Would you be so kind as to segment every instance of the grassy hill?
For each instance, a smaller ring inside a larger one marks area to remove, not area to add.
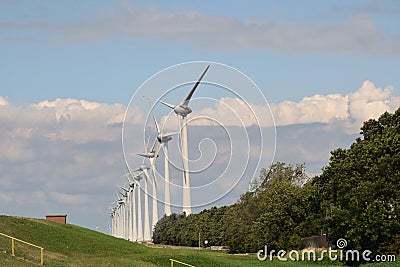
[[[94,231],[70,224],[65,225],[43,220],[4,216],[0,216],[0,232],[35,244],[44,247],[44,260],[45,266],[137,266],[141,267],[170,266],[169,258],[189,263],[196,266],[230,267],[237,266],[241,267],[272,266],[322,266],[317,264],[297,262],[260,262],[254,255],[240,256],[202,250],[163,248],[150,248],[143,245],[116,238]],[[18,252],[26,248],[16,246],[16,257],[10,257],[10,241],[0,236],[0,251],[8,250],[8,253],[0,253],[0,266],[32,266],[39,261],[39,250],[31,251],[26,255],[19,255]],[[394,263],[380,266],[400,266]],[[21,258],[29,258],[29,263]]]

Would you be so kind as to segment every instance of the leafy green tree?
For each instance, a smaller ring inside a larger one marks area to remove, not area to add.
[[[400,210],[399,206],[400,202],[400,109],[393,114],[387,113],[382,114],[378,120],[370,120],[364,123],[361,129],[362,138],[358,138],[349,149],[337,149],[332,152],[329,165],[323,169],[323,174],[313,180],[313,184],[321,189],[321,210],[326,210],[327,215],[326,222],[330,236],[333,241],[342,238],[346,238],[350,248],[362,250],[368,249],[375,252],[392,250],[390,244],[396,242],[396,238],[400,233]]]
[[[164,244],[173,245],[179,242],[179,237],[180,229],[177,229],[177,224],[176,222],[181,219],[185,218],[185,215],[179,215],[174,213],[169,216],[165,216],[157,222],[157,223],[154,228],[153,237],[153,242],[157,244]]]
[[[296,166],[288,165],[287,167],[285,163],[277,162],[271,166],[269,172],[262,171],[260,175],[265,175],[262,180],[261,186],[256,191],[256,197],[252,200],[257,204],[256,212],[257,216],[252,225],[251,231],[256,238],[253,247],[262,247],[267,244],[271,249],[290,249],[302,247],[301,235],[301,224],[306,216],[306,197],[302,186],[308,179],[305,173],[304,164],[297,164]]]
[[[255,252],[267,245],[272,249],[297,249],[303,246],[300,238],[326,232],[333,243],[340,238],[345,238],[348,242],[348,249],[370,250],[379,253],[400,253],[400,109],[393,114],[385,113],[377,120],[370,120],[364,123],[361,132],[362,138],[357,138],[348,150],[339,148],[331,152],[330,164],[324,168],[320,176],[309,179],[305,173],[304,164],[290,165],[280,162],[272,164],[268,170],[263,167],[258,178],[253,181],[252,190],[243,194],[237,202],[231,206],[204,210],[200,213],[187,216],[174,214],[159,221],[155,227],[154,242],[177,245],[198,246],[198,233],[209,241],[211,245],[228,245],[231,252]]]

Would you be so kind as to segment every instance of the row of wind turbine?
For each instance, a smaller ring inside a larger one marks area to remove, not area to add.
[[[192,214],[191,201],[189,159],[187,123],[187,115],[192,112],[189,103],[195,91],[211,65],[208,65],[192,88],[182,102],[174,106],[159,99],[158,102],[174,110],[178,118],[179,132],[165,133],[158,123],[155,114],[151,111],[157,133],[156,139],[154,141],[149,151],[149,144],[150,138],[147,140],[146,151],[141,153],[135,153],[143,158],[142,164],[135,170],[131,170],[127,164],[127,170],[125,175],[128,180],[128,189],[122,187],[123,192],[119,192],[120,196],[116,201],[116,206],[110,209],[111,225],[112,235],[134,241],[151,241],[151,232],[158,220],[158,192],[156,170],[156,160],[161,149],[163,149],[164,157],[164,211],[167,216],[171,215],[171,204],[168,142],[172,140],[172,136],[179,133],[183,169],[182,173],[183,205],[183,212],[187,215]],[[152,229],[150,230],[149,198],[148,183],[152,185]],[[142,220],[142,209],[141,190],[145,191],[144,200],[144,227]],[[142,179],[144,180],[144,189],[141,188],[140,183]],[[146,158],[150,161],[150,167],[145,162]],[[151,175],[148,173],[151,168]],[[144,179],[141,177],[143,173]]]

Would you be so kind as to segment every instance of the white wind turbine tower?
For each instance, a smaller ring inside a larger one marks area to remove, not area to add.
[[[150,151],[151,152],[142,153],[138,153],[136,154],[143,157],[149,159],[152,172],[152,176],[153,178],[152,180],[148,179],[151,181],[152,187],[152,224],[151,231],[153,231],[155,225],[158,221],[158,204],[157,189],[156,176],[155,165],[155,161],[158,156],[155,151],[155,149],[156,139]],[[149,176],[147,170],[144,172],[147,178],[149,178]],[[146,149],[147,151],[147,146]]]
[[[136,183],[136,182],[133,176],[133,180],[130,179],[131,174],[130,172],[127,177],[129,185],[130,195],[130,210],[131,214],[129,226],[129,237],[132,242],[136,241],[137,239],[137,226],[136,207],[136,193],[135,195]]]
[[[118,229],[119,211],[119,207],[118,202],[114,208],[113,207],[112,226],[112,234],[114,237],[118,237]]]
[[[138,203],[137,210],[137,236],[136,240],[138,241],[142,241],[144,240],[143,231],[142,217],[141,202],[141,192],[140,181],[142,178],[140,174],[139,175],[135,175],[135,179],[134,177],[136,183]]]
[[[128,176],[127,175],[128,181],[128,188],[121,187],[121,189],[125,191],[127,202],[126,207],[126,239],[130,240],[131,241],[135,241],[136,239],[136,234],[134,237],[134,225],[136,228],[136,222],[134,222],[136,219],[135,201],[134,198],[135,197],[134,193],[134,189],[135,185],[133,181],[132,182]]]
[[[129,190],[128,190],[123,187],[120,188],[124,191],[123,192],[119,191],[122,197],[121,196],[123,203],[123,216],[122,223],[123,231],[123,235],[122,237],[127,240],[129,239],[129,231],[128,227],[130,218],[130,207]]]
[[[117,208],[115,207],[110,207],[110,213],[109,211],[110,219],[111,235],[115,237],[116,235],[115,225],[116,217],[116,212]]]
[[[124,225],[125,219],[125,202],[122,195],[118,201],[118,219],[116,227],[117,229],[117,237],[121,238],[125,238],[125,229]]]
[[[144,227],[143,241],[151,241],[150,225],[149,218],[149,210],[148,203],[149,205],[148,194],[148,181],[150,181],[150,178],[148,172],[149,166],[144,163],[144,159],[143,158],[143,162],[138,169],[134,170],[134,172],[140,171],[144,173],[145,174],[144,185],[145,196],[144,202],[145,200],[144,206],[145,210]],[[138,196],[139,202],[140,200],[140,194],[139,192]],[[139,187],[139,191],[140,193],[140,189]]]
[[[124,197],[121,193],[117,191],[115,197],[114,195],[115,199],[114,203],[116,203],[116,205],[113,209],[113,217],[112,226],[113,236],[117,237],[118,238],[124,238],[124,225],[125,217],[124,219],[125,211],[124,213],[125,204]],[[118,193],[122,195],[120,197]]]
[[[164,181],[165,179],[164,194],[165,213],[167,216],[171,215],[170,193],[170,186],[169,165],[169,159],[168,142],[173,139],[172,138],[173,134],[174,135],[178,133],[163,133],[160,128],[155,117],[154,112],[152,112],[153,119],[156,127],[157,133],[157,139],[160,145],[157,152],[155,153],[158,155],[159,150],[162,146],[164,153]]]
[[[118,192],[120,193],[122,197],[124,202],[123,207],[123,222],[122,220],[123,228],[123,237],[124,239],[128,239],[128,228],[127,228],[129,217],[129,212],[128,214],[129,208],[129,203],[128,194],[126,189],[122,187],[119,188],[123,190]]]
[[[173,105],[160,100],[157,101],[174,110],[178,117],[180,132],[180,137],[182,153],[183,167],[183,210],[188,216],[192,211],[191,207],[190,176],[189,168],[188,149],[187,123],[187,115],[191,113],[192,111],[188,105],[190,100],[199,84],[211,65],[208,65],[202,74],[189,93],[181,103],[177,105]]]
[[[135,242],[137,239],[137,231],[136,210],[136,196],[135,192],[136,184],[135,177],[132,173],[128,165],[126,165],[125,174],[124,176],[127,178],[128,182],[128,192],[127,192],[129,200],[128,202],[129,204],[129,211],[128,232],[128,236],[130,241]]]
[[[118,198],[118,194],[117,193],[115,200],[116,205],[113,212],[113,235],[118,238],[119,238],[123,237],[121,233],[122,229],[120,225],[122,218],[121,210],[122,208],[123,203],[122,198]]]

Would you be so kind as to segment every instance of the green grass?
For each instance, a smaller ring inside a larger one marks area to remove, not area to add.
[[[312,263],[299,262],[259,261],[255,255],[233,255],[203,250],[197,250],[181,248],[150,248],[143,245],[116,238],[94,231],[70,224],[65,225],[43,220],[4,216],[0,216],[0,232],[32,243],[44,247],[44,260],[45,266],[136,266],[141,267],[170,266],[170,258],[189,263],[198,267],[206,266],[219,267],[255,267],[268,266],[273,267],[296,266],[302,267],[311,266],[338,266],[336,265],[320,265]],[[39,261],[39,251],[29,251],[28,255],[18,255],[25,248],[16,246],[16,257],[12,257],[9,253],[0,253],[0,266],[32,266]],[[5,250],[9,252],[11,248],[11,242],[0,236],[0,252]],[[370,265],[374,267],[400,266],[399,262],[386,265]],[[29,258],[29,262],[25,261],[22,257]],[[175,266],[180,267],[177,263]]]

